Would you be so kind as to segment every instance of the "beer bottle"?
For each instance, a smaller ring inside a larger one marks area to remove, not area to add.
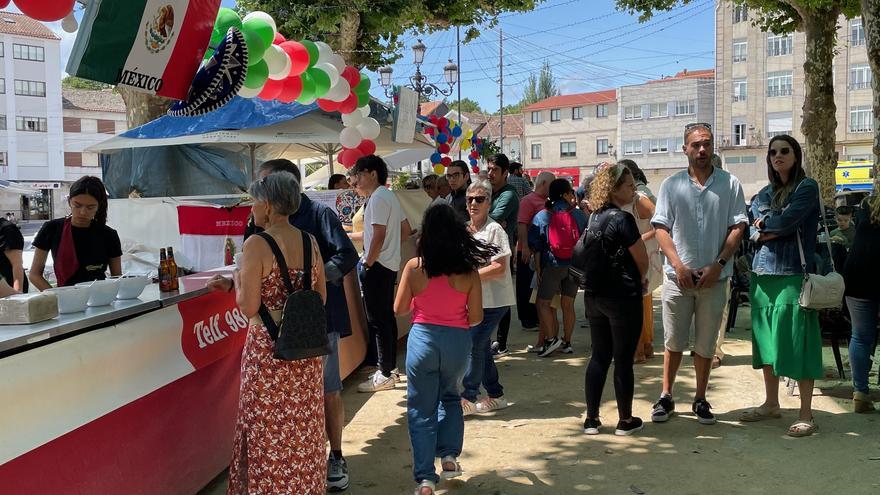
[[[173,247],[167,247],[168,256],[168,260],[170,279],[170,290],[172,291],[179,290],[178,271],[178,267],[175,260],[173,251]]]
[[[161,248],[160,251],[159,277],[160,291],[163,292],[167,292],[171,290],[170,266],[168,262],[165,248]]]

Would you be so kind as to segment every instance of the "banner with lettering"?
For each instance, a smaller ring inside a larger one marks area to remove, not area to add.
[[[182,205],[177,207],[180,239],[182,252],[192,261],[196,271],[203,271],[231,264],[231,256],[227,256],[227,251],[231,250],[233,254],[241,250],[244,233],[251,208],[242,206],[229,208],[216,206],[206,206]]]

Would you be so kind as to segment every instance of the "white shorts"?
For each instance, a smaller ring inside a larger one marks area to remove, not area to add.
[[[693,289],[683,289],[667,277],[662,286],[662,301],[664,336],[664,344],[666,349],[673,352],[684,352],[688,347],[691,324],[694,328],[694,352],[702,357],[711,359],[714,354],[718,338],[722,318],[727,300],[727,292],[728,278],[720,279],[711,288]]]

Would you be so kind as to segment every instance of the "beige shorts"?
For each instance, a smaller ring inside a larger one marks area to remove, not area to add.
[[[727,298],[728,279],[720,279],[711,288],[695,289],[681,289],[676,282],[667,278],[662,285],[662,305],[665,349],[674,352],[684,352],[688,348],[690,329],[693,322],[694,334],[694,352],[702,357],[711,359],[714,355],[722,318]]]

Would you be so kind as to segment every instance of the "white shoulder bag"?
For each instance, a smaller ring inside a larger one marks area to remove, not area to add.
[[[832,266],[832,272],[826,275],[811,274],[807,273],[805,256],[801,239],[800,230],[796,233],[801,263],[804,274],[804,279],[799,300],[800,307],[817,310],[841,307],[844,298],[845,286],[844,278],[836,270],[833,259],[829,231],[824,216],[824,205],[820,194],[819,198],[820,214],[820,220],[823,224],[825,232],[825,237]]]

